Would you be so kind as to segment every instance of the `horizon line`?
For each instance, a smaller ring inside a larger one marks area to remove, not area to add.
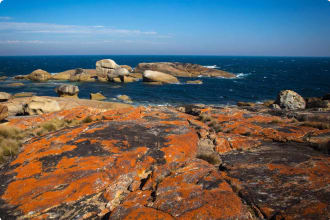
[[[197,56],[224,57],[283,57],[281,58],[286,57],[291,58],[289,57],[302,58],[330,58],[330,56],[315,56],[295,55],[222,55],[202,54],[59,54],[55,55],[49,54],[42,54],[40,55],[0,55],[0,57],[31,57],[52,56]]]

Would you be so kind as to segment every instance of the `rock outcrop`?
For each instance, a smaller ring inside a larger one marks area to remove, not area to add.
[[[156,71],[146,70],[143,74],[143,81],[146,82],[155,82],[166,83],[170,84],[179,83],[179,80],[175,77],[169,74],[164,73]]]
[[[328,196],[330,177],[330,160],[327,152],[330,130],[311,127],[286,117],[274,116],[279,113],[263,106],[254,106],[214,108],[207,106],[180,106],[180,112],[171,107],[129,107],[119,110],[104,111],[83,107],[22,119],[10,119],[8,124],[23,129],[54,118],[60,118],[64,120],[82,120],[87,117],[91,118],[87,123],[71,128],[67,128],[32,139],[25,143],[17,157],[0,169],[0,217],[4,219],[48,219],[181,219],[329,219],[329,209]]]
[[[306,107],[306,103],[303,97],[302,97],[297,93],[291,90],[284,90],[279,93],[277,99],[275,103],[279,105],[280,107],[288,110],[292,110],[305,109]]]
[[[46,71],[40,69],[33,71],[33,72],[26,76],[29,79],[35,81],[40,81],[40,82],[49,80],[50,78],[51,80],[52,75]]]
[[[0,102],[3,102],[9,100],[11,98],[11,94],[4,92],[0,92]]]
[[[1,105],[0,103],[0,122],[7,118],[8,116],[8,107],[5,105]]]
[[[71,97],[78,98],[79,89],[78,86],[77,86],[66,84],[62,85],[61,85],[56,88],[55,87],[55,91],[59,96],[60,97]]]
[[[49,99],[41,97],[32,97],[30,101],[24,106],[24,113],[30,115],[41,115],[45,113],[48,113],[61,110],[60,106],[59,105],[56,101]]]
[[[227,72],[215,69],[206,68],[206,67],[197,64],[183,63],[178,63],[164,62],[162,63],[141,63],[135,68],[134,72],[138,73],[142,73],[146,70],[150,70],[157,71],[165,73],[170,74],[177,77],[193,77],[204,76],[217,77],[232,78],[236,77],[234,74]]]

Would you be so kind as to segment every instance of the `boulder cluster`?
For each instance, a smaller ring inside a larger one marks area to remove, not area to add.
[[[236,75],[221,70],[211,69],[197,64],[183,63],[172,63],[168,62],[152,63],[141,63],[135,68],[125,65],[118,65],[114,60],[108,59],[104,59],[96,62],[96,69],[84,69],[78,68],[54,74],[51,74],[44,70],[38,69],[27,75],[19,75],[14,78],[18,80],[25,79],[41,82],[44,82],[48,80],[56,80],[78,82],[92,82],[96,81],[103,82],[126,83],[130,83],[138,81],[142,79],[145,82],[151,84],[160,85],[170,83],[179,83],[178,77],[191,77],[206,76],[213,77],[234,78]],[[188,81],[187,84],[202,84],[202,81],[198,80],[199,81]],[[14,85],[18,87],[23,85]]]

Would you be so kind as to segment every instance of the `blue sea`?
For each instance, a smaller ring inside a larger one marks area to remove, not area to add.
[[[32,56],[0,57],[0,75],[12,76],[29,74],[36,69],[42,69],[52,73],[56,73],[70,69],[79,68],[94,69],[96,61],[103,59],[112,59],[121,65],[125,64],[134,67],[141,62],[177,62],[194,63],[231,72],[237,75],[236,79],[213,78],[206,77],[196,78],[180,78],[181,84],[157,86],[144,84],[140,81],[133,83],[124,84],[95,82],[91,83],[71,83],[79,86],[80,90],[79,97],[88,99],[90,93],[101,92],[107,97],[109,101],[114,101],[118,95],[124,94],[130,96],[136,105],[173,105],[193,103],[214,104],[212,105],[234,104],[238,101],[260,102],[266,100],[275,99],[280,90],[288,89],[293,90],[305,97],[321,96],[330,92],[330,58],[284,57],[245,57],[223,56],[169,56],[103,55],[101,56]],[[10,83],[17,82],[12,77],[4,81],[0,82],[0,91],[12,93],[25,92],[33,92],[41,96],[57,96],[53,89],[60,84],[71,82],[50,81],[43,83],[24,81],[25,86],[13,88],[6,85]],[[199,85],[191,85],[184,82],[194,79],[202,80],[205,84]]]

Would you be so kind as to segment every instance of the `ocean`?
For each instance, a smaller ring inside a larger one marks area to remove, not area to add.
[[[102,55],[98,56],[32,56],[0,57],[0,75],[10,76],[6,81],[0,81],[0,91],[12,93],[27,92],[33,92],[41,96],[57,96],[53,89],[64,82],[79,86],[80,92],[78,97],[88,99],[90,93],[100,92],[106,96],[109,101],[115,101],[117,96],[124,94],[130,96],[136,105],[175,105],[197,103],[217,105],[234,104],[238,101],[259,102],[275,98],[280,90],[288,89],[293,90],[305,97],[312,97],[321,96],[330,92],[330,58],[288,57],[245,57],[223,56],[169,56]],[[232,79],[201,77],[197,78],[179,78],[180,84],[158,86],[145,84],[140,81],[133,83],[124,84],[95,82],[87,83],[52,81],[41,83],[26,81],[16,81],[12,77],[16,75],[23,75],[31,73],[34,69],[42,69],[52,73],[56,73],[70,69],[79,68],[94,69],[96,61],[102,59],[112,59],[121,65],[125,64],[133,67],[142,62],[178,62],[193,63],[234,73],[237,77]],[[194,79],[203,80],[203,85],[191,85],[184,82]],[[12,88],[6,85],[15,82],[22,82],[25,86]]]

